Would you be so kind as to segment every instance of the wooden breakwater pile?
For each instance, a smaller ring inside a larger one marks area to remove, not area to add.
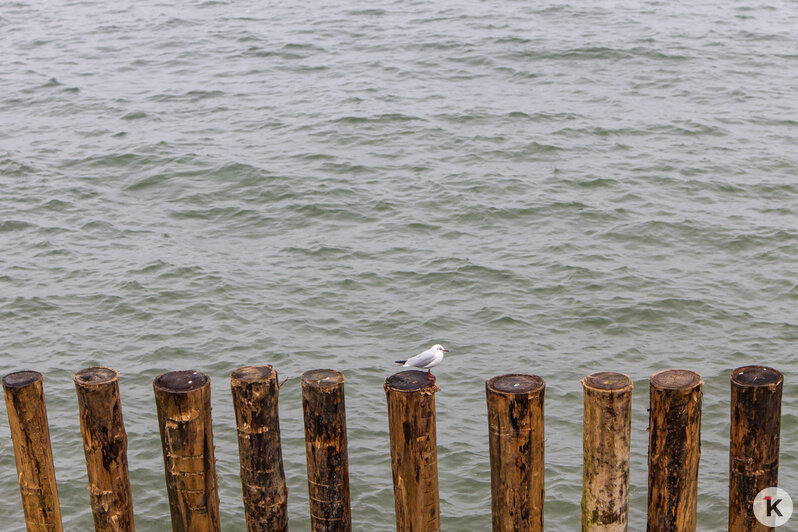
[[[511,374],[490,378],[486,383],[492,499],[493,531],[542,531],[544,495],[544,379],[535,375]],[[220,522],[211,415],[210,377],[195,371],[176,371],[160,375],[153,381],[173,532],[219,532]],[[670,369],[650,377],[648,532],[696,531],[697,489],[703,380],[696,372]],[[582,531],[595,532],[626,531],[629,491],[632,380],[622,373],[601,372],[584,377]],[[397,531],[402,532],[440,532],[435,397],[438,387],[424,372],[403,371],[385,379]],[[732,371],[729,489],[729,531],[771,531],[755,519],[751,505],[759,490],[777,486],[783,376],[776,369],[750,365]],[[287,497],[278,414],[279,380],[272,366],[246,366],[231,373],[231,387],[237,427],[244,506],[248,532],[288,530]],[[127,441],[120,401],[118,372],[97,366],[74,374],[95,528],[97,532],[134,532],[133,505],[128,474]],[[311,528],[314,532],[351,531],[351,524],[343,373],[333,370],[311,370],[301,377]],[[24,512],[28,532],[62,531],[62,527],[41,373],[23,370],[2,378]]]

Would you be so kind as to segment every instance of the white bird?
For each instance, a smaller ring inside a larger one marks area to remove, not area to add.
[[[435,366],[442,362],[445,352],[449,351],[439,344],[435,344],[430,348],[406,360],[397,360],[396,363],[401,364],[405,367],[411,367],[424,369],[428,369],[428,379],[431,380],[435,377],[431,373],[430,368]]]

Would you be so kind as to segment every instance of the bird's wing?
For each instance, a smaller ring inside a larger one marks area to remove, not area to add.
[[[419,367],[423,367],[434,361],[436,356],[434,351],[430,349],[419,354],[407,360],[405,366]]]

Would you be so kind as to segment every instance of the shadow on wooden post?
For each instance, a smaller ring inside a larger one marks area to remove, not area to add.
[[[156,377],[153,383],[164,458],[166,483],[170,506],[173,532],[220,532],[219,505],[212,430],[210,396],[210,379],[207,375],[193,371],[172,371]]]
[[[647,532],[696,532],[698,471],[700,455],[700,431],[703,382],[699,374],[692,371],[675,369],[658,372],[650,378],[650,394],[648,476],[648,511]]]
[[[327,369],[306,371],[301,377],[302,395],[305,429],[305,442],[306,450],[311,528],[312,532],[351,532],[351,523],[348,460],[344,388],[344,375],[339,371]]]
[[[434,395],[439,389],[434,380],[429,380],[425,372],[408,370],[400,372],[387,378],[384,384],[387,399],[388,409],[392,471],[393,475],[397,532],[440,532],[440,522],[435,407]]]
[[[132,498],[128,470],[127,447],[127,436],[123,421],[119,391],[119,375],[115,370],[103,367],[92,367],[76,372],[74,378],[78,400],[80,423],[89,484],[90,499],[96,532],[131,532],[135,530]]]
[[[237,427],[241,478],[245,513],[248,532],[284,532],[288,531],[287,490],[283,464],[278,409],[278,373],[270,365],[262,366],[247,366],[236,369],[231,375],[231,387]]]
[[[543,408],[545,384],[542,378],[533,375],[512,374],[494,377],[486,382],[490,450],[493,532],[543,532],[544,477],[544,425]]]
[[[736,532],[765,532],[773,529],[758,522],[753,513],[753,502],[757,494],[764,488],[778,486],[778,477],[783,376],[778,370],[762,366],[746,366],[734,370],[731,374],[731,420],[729,498],[729,530]]]
[[[34,371],[21,371],[6,375],[2,380],[11,434],[26,525],[29,531],[44,532],[62,532],[63,528],[57,490],[49,430],[43,391],[43,375]]]
[[[633,384],[630,378],[624,374],[600,371],[582,379],[584,395],[583,450],[582,532],[623,532],[627,531],[630,460],[631,406]]]

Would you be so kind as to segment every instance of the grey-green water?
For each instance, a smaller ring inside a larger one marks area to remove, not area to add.
[[[700,530],[723,530],[727,495],[728,371],[748,363],[769,364],[785,372],[781,486],[798,494],[798,374],[794,366],[798,327],[798,5],[794,1],[678,2],[315,2],[15,2],[0,0],[0,368],[43,371],[65,528],[88,531],[91,521],[71,373],[88,365],[105,364],[120,371],[138,530],[156,532],[170,529],[151,384],[162,371],[193,368],[211,374],[223,528],[244,529],[228,376],[235,367],[270,362],[288,379],[280,398],[292,530],[309,529],[298,375],[309,368],[334,367],[346,372],[353,514],[356,530],[394,529],[383,378],[395,370],[392,362],[439,342],[452,350],[438,373],[438,429],[443,528],[448,531],[489,530],[489,479],[484,379],[505,372],[530,372],[546,378],[546,529],[559,532],[578,529],[581,474],[581,376],[597,370],[625,371],[635,379],[630,529],[643,530],[646,504],[647,377],[662,368],[683,367],[699,371],[706,380],[699,506]],[[0,518],[7,532],[24,530],[5,411],[0,413]]]

